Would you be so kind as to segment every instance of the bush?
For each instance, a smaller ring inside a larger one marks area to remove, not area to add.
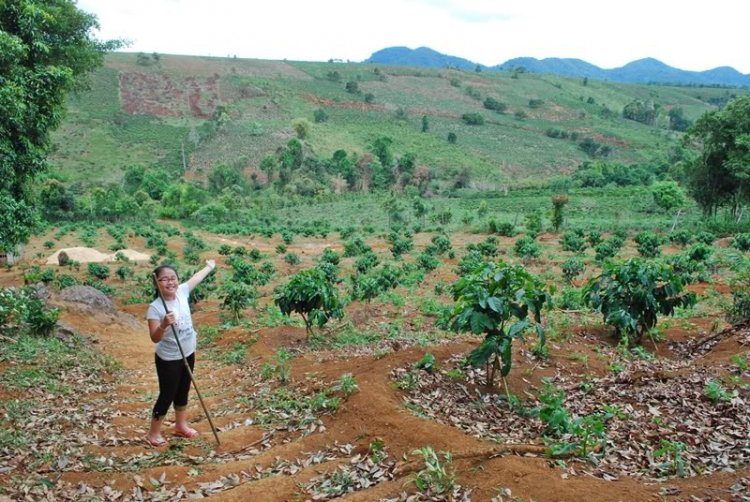
[[[587,240],[590,246],[593,248],[595,247],[602,242],[602,240],[601,233],[597,230],[590,230],[587,236]]]
[[[420,253],[417,257],[416,261],[416,265],[421,269],[428,272],[432,271],[439,267],[440,263],[438,259],[433,256],[426,253]]]
[[[714,243],[715,239],[715,235],[710,232],[704,231],[699,233],[695,236],[695,240],[700,243],[710,246]]]
[[[287,251],[287,247],[285,244],[281,243],[275,247],[276,254],[285,254]]]
[[[649,232],[642,232],[637,234],[634,240],[638,245],[637,249],[640,255],[647,258],[655,258],[661,254],[661,247],[662,241],[660,237],[653,233]]]
[[[732,246],[741,251],[745,252],[750,251],[750,233],[737,233],[732,240]]]
[[[329,116],[327,112],[325,110],[321,109],[316,109],[314,112],[314,122],[317,123],[321,123],[326,122],[329,120]]]
[[[524,332],[534,327],[542,347],[545,343],[544,331],[541,325],[541,313],[544,306],[551,307],[551,293],[554,293],[554,287],[550,287],[549,292],[542,281],[535,278],[522,266],[513,266],[500,262],[486,264],[461,278],[453,287],[453,297],[456,303],[450,315],[450,325],[453,330],[485,335],[483,342],[469,354],[468,363],[474,367],[485,366],[488,387],[493,385],[495,374],[499,371],[502,377],[507,376],[511,370],[512,360],[512,343],[515,338],[523,339]]]
[[[441,255],[447,252],[451,249],[451,244],[450,240],[447,236],[443,235],[437,235],[432,238],[431,242],[435,246],[437,255]]]
[[[295,253],[289,253],[285,255],[284,261],[289,265],[294,266],[299,265],[300,261],[300,260],[299,256]]]
[[[595,247],[596,257],[596,261],[603,262],[615,256],[618,252],[618,248],[610,241],[606,241],[601,243]]]
[[[133,276],[134,274],[133,270],[126,266],[120,266],[116,271],[115,273],[119,279],[123,281],[125,280],[129,277]]]
[[[232,314],[234,322],[238,323],[242,316],[242,312],[254,304],[257,298],[257,291],[254,286],[247,284],[235,282],[230,282],[223,287],[221,291],[220,298],[223,300],[219,307],[223,310],[229,310]]]
[[[273,297],[276,305],[284,315],[289,315],[294,312],[300,314],[305,324],[308,337],[313,334],[311,326],[315,325],[320,327],[326,324],[330,318],[343,317],[343,311],[336,288],[328,279],[323,272],[317,269],[308,269],[292,276],[287,284],[278,288]]]
[[[573,281],[572,280],[581,275],[585,272],[585,265],[583,261],[578,257],[572,257],[565,262],[562,267],[562,271],[566,282],[569,284]]]
[[[372,251],[368,251],[356,260],[354,265],[356,270],[361,273],[367,273],[371,269],[378,265],[379,261],[376,254]]]
[[[349,257],[358,256],[372,251],[371,247],[364,242],[360,237],[356,237],[351,240],[344,243],[344,257]]]
[[[474,112],[463,113],[462,118],[467,125],[475,125],[480,126],[484,124],[485,120],[484,116],[478,113]]]
[[[15,289],[0,289],[0,334],[8,338],[20,336],[26,334],[44,337],[50,336],[55,330],[59,316],[59,309],[49,309],[32,288]]]
[[[579,253],[583,252],[586,248],[586,242],[578,233],[571,231],[567,231],[563,236],[561,245],[563,250],[575,253]]]
[[[489,231],[491,233],[496,234],[507,237],[511,237],[515,236],[517,232],[515,227],[512,223],[506,222],[497,222],[493,219],[490,219],[488,223]]]
[[[689,231],[685,230],[681,230],[671,233],[669,236],[669,241],[679,246],[684,247],[691,243],[693,236]]]
[[[635,258],[622,263],[605,267],[600,276],[590,281],[584,289],[584,300],[587,305],[602,312],[605,324],[615,327],[617,335],[626,335],[631,344],[641,344],[643,336],[656,325],[659,315],[673,316],[676,308],[692,306],[696,300],[694,293],[683,293],[686,283],[686,275],[674,271],[671,267],[660,263]]]
[[[528,236],[524,236],[516,241],[514,248],[516,255],[525,259],[530,259],[539,257],[541,253],[541,246],[537,241]]]
[[[100,280],[105,280],[109,277],[110,273],[110,269],[105,265],[100,264],[92,262],[87,265],[89,275],[96,278]]]
[[[538,212],[534,212],[525,214],[525,234],[530,237],[534,238],[538,237],[542,230],[542,215]]]
[[[449,132],[447,136],[448,143],[455,144],[457,143],[457,136],[455,133],[451,132]]]
[[[336,252],[329,248],[325,248],[321,256],[320,261],[329,263],[333,265],[339,265],[340,259],[340,255]]]
[[[691,261],[700,262],[704,262],[711,256],[712,252],[712,248],[704,243],[697,243],[690,248],[688,252],[688,256]]]

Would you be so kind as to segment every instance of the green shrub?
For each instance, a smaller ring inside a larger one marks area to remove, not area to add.
[[[474,125],[479,126],[484,124],[485,120],[484,116],[479,113],[473,112],[463,113],[462,118],[467,125]]]
[[[541,346],[545,344],[544,331],[541,325],[541,313],[544,306],[551,307],[551,293],[554,293],[554,287],[550,287],[549,292],[543,282],[533,277],[524,267],[507,265],[503,262],[486,264],[464,276],[453,287],[453,297],[456,302],[450,316],[450,327],[456,331],[468,332],[485,335],[485,339],[468,357],[468,363],[475,367],[485,366],[488,386],[493,385],[495,375],[498,370],[503,378],[510,373],[512,362],[512,343],[515,338],[522,338],[526,330],[533,328],[536,332]]]
[[[284,315],[289,315],[294,312],[300,314],[305,324],[308,337],[312,334],[312,325],[321,326],[326,324],[330,318],[337,318],[343,316],[343,311],[336,288],[328,279],[323,272],[317,269],[308,269],[292,276],[287,284],[278,287],[273,297],[276,305]]]
[[[732,245],[737,249],[744,252],[750,251],[750,233],[737,233],[732,240]]]
[[[669,236],[669,241],[679,246],[684,247],[691,243],[693,236],[689,231],[685,230],[679,230],[681,231],[672,232]]]
[[[370,250],[361,256],[356,260],[354,265],[356,270],[361,273],[367,273],[371,269],[375,267],[379,262],[377,255]]]
[[[656,325],[659,315],[673,316],[676,308],[692,306],[696,300],[694,293],[683,293],[686,282],[684,274],[676,273],[671,267],[660,263],[635,258],[620,264],[606,266],[599,277],[592,279],[584,288],[584,300],[586,304],[602,313],[605,323],[615,328],[618,335],[626,335],[631,344],[641,344],[643,336]]]
[[[586,241],[577,233],[573,231],[568,231],[563,234],[563,238],[561,244],[563,250],[575,253],[579,253],[583,252],[586,248]]]
[[[298,255],[295,253],[289,253],[285,255],[284,261],[289,265],[295,266],[300,263],[300,259]]]
[[[238,323],[242,316],[243,311],[254,304],[258,295],[255,287],[244,283],[230,282],[221,289],[220,298],[223,300],[219,307],[223,310],[227,310],[231,312],[234,322]]]
[[[517,240],[514,246],[514,250],[517,256],[526,259],[530,259],[539,257],[541,253],[541,245],[534,239],[528,236],[524,236]]]
[[[506,222],[497,222],[493,219],[490,219],[488,222],[489,233],[496,234],[507,237],[511,237],[515,236],[517,232],[515,227],[512,223]]]
[[[594,248],[599,244],[603,241],[602,240],[601,233],[597,230],[590,230],[587,236],[587,240],[588,242],[590,247]]]
[[[585,265],[582,259],[578,257],[572,257],[563,264],[562,269],[563,275],[567,283],[570,284],[572,280],[581,275],[585,272]]]
[[[702,243],[709,246],[713,244],[715,240],[715,235],[710,232],[704,231],[697,234],[695,238],[696,242]]]
[[[640,232],[633,240],[638,244],[637,249],[640,255],[647,258],[653,258],[659,256],[661,253],[661,249],[662,239],[657,235],[650,232]]]
[[[110,270],[108,266],[98,263],[90,262],[87,267],[89,275],[96,278],[100,280],[106,280],[110,274]]]

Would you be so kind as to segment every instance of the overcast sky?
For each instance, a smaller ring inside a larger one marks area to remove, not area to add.
[[[376,0],[79,0],[78,7],[98,15],[101,26],[100,38],[127,38],[134,44],[126,50],[162,53],[319,61],[335,58],[362,61],[379,49],[393,46],[426,47],[491,66],[520,56],[580,58],[604,68],[614,68],[643,57],[654,57],[674,67],[699,71],[721,66],[732,66],[743,73],[750,73],[750,30],[747,26],[750,15],[750,0]]]

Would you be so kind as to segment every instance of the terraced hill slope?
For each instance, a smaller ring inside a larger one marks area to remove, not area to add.
[[[362,152],[380,135],[393,137],[395,153],[415,152],[419,163],[432,170],[438,177],[446,177],[468,168],[478,183],[504,183],[568,172],[588,157],[577,145],[586,136],[612,148],[611,158],[628,163],[650,161],[661,157],[676,140],[678,134],[668,129],[666,112],[654,127],[622,118],[622,108],[635,99],[654,101],[665,111],[679,105],[692,120],[730,98],[736,90],[635,85],[589,80],[586,86],[580,78],[524,74],[514,79],[510,73],[483,73],[351,63],[320,63],[178,56],[163,56],[138,63],[136,54],[109,54],[105,67],[94,76],[91,91],[70,98],[68,118],[54,137],[54,151],[51,158],[58,170],[72,181],[94,182],[119,179],[122,167],[132,164],[161,165],[199,175],[219,163],[240,163],[247,168],[257,168],[263,158],[294,136],[291,121],[303,117],[313,125],[305,146],[314,153],[327,157],[339,149]],[[483,102],[488,96],[508,105],[504,114],[483,108]],[[482,126],[467,125],[461,117],[468,112],[482,113],[486,121]],[[553,128],[573,134],[576,140],[549,137],[546,132]],[[314,123],[315,110],[324,110],[329,120]],[[347,92],[346,82],[356,82],[359,93]],[[458,136],[455,145],[446,140],[450,132]],[[422,132],[422,116],[428,119],[428,132]]]

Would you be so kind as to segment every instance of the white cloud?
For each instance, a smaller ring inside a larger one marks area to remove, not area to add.
[[[704,70],[719,66],[732,66],[745,73],[750,73],[750,62],[746,52],[750,39],[745,23],[750,17],[750,2],[727,0],[700,1],[634,0],[619,2],[596,0],[381,0],[377,2],[358,0],[272,0],[268,1],[196,0],[79,0],[79,7],[99,15],[102,38],[122,37],[133,40],[132,51],[223,56],[230,55],[265,59],[326,60],[332,57],[360,61],[381,48],[402,45],[412,47],[427,46],[439,51],[492,66],[518,56],[580,58],[605,68],[615,67],[643,57],[654,57],[676,67],[692,70]]]

